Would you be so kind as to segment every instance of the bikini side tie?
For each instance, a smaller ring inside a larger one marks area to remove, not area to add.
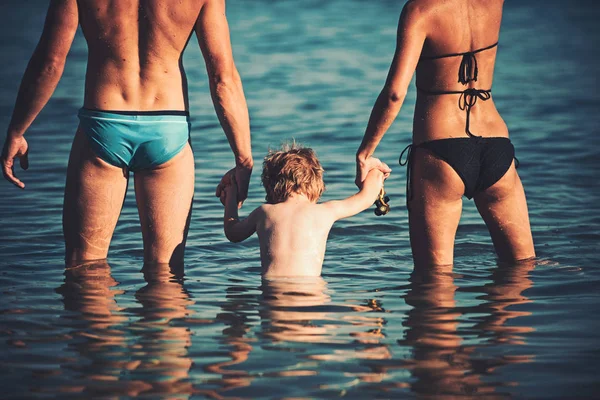
[[[399,166],[407,166],[406,179],[406,199],[407,209],[409,209],[409,201],[412,200],[411,180],[411,176],[412,154],[413,144],[409,144],[401,153],[399,159]],[[403,163],[403,157],[406,151],[407,154],[406,159]]]

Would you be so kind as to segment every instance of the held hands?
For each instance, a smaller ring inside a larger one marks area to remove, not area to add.
[[[368,173],[365,179],[361,184],[361,191],[367,191],[373,200],[371,201],[376,201],[375,196],[377,194],[384,193],[384,183],[385,179],[389,176],[389,173],[385,173],[378,169],[371,169]]]
[[[376,186],[378,190],[381,190],[383,187],[385,179],[389,176],[389,173],[385,173],[378,169],[371,169],[367,174],[365,178],[362,183],[362,185],[372,185]]]
[[[216,197],[219,197],[222,204],[226,206],[226,201],[228,197],[233,196],[237,199],[238,204],[238,208],[240,208],[247,197],[249,183],[252,171],[252,167],[242,166],[237,166],[225,174],[216,188]]]
[[[371,170],[377,170],[381,172],[381,184],[383,187],[383,181],[390,175],[391,171],[388,165],[384,163],[378,159],[374,157],[369,157],[365,159],[361,159],[357,158],[356,171],[356,176],[355,183],[358,188],[362,188],[364,182],[368,175]]]
[[[227,206],[228,203],[237,201],[238,193],[237,184],[234,173],[227,173],[223,178],[221,182],[223,185],[221,191],[220,201],[223,205]]]
[[[28,156],[28,144],[23,136],[9,136],[6,138],[0,159],[3,174],[5,179],[23,190],[26,185],[16,177],[14,173],[14,164],[15,158],[19,158],[21,168],[26,171],[29,167]]]

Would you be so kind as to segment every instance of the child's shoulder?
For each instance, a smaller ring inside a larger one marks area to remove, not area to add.
[[[252,215],[253,214],[258,217],[263,217],[273,211],[273,204],[265,203],[263,203],[252,211]]]
[[[337,209],[339,201],[341,200],[328,200],[328,201],[317,203],[313,205],[312,211],[317,214],[319,214],[325,216],[332,216],[332,212],[333,212]]]

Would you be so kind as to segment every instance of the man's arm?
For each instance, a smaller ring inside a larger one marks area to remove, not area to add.
[[[21,83],[3,149],[1,158],[3,173],[6,179],[17,186],[23,188],[24,184],[13,175],[14,158],[21,158],[21,165],[25,170],[27,166],[27,143],[23,137],[26,131],[50,98],[56,87],[63,72],[66,59],[78,27],[78,9],[76,0],[52,0],[49,6],[42,35],[29,62]]]
[[[49,6],[42,35],[30,60],[21,83],[11,121],[7,133],[12,136],[22,136],[48,101],[55,89],[63,72],[66,59],[78,26],[78,9],[76,0],[52,0]]]
[[[238,207],[247,196],[248,185],[253,164],[250,135],[249,116],[240,76],[234,63],[227,20],[225,14],[225,0],[209,0],[202,9],[196,24],[195,29],[205,62],[209,79],[209,84],[214,107],[235,158],[236,166],[236,176],[238,184]],[[223,180],[217,188],[216,196],[220,198],[220,193],[223,188]]]
[[[398,28],[396,51],[384,86],[373,107],[367,127],[361,144],[356,154],[357,168],[356,182],[359,187],[371,168],[380,168],[379,164],[373,162],[370,158],[386,132],[395,119],[401,107],[406,96],[407,90],[417,65],[425,39],[425,30],[423,26],[423,19],[420,14],[419,5],[414,2],[409,2],[405,6],[400,17]]]
[[[331,215],[334,219],[334,221],[352,216],[357,214],[373,205],[378,196],[383,185],[385,175],[380,169],[372,169],[368,174],[359,192],[352,196],[343,200],[331,201],[325,203],[322,205],[328,208],[328,215]]]

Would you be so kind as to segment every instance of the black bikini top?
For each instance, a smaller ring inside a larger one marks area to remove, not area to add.
[[[477,81],[478,75],[478,71],[477,60],[474,54],[497,47],[498,42],[489,46],[471,51],[459,53],[453,53],[435,56],[421,56],[419,60],[432,60],[444,58],[463,56],[459,67],[458,76],[458,82],[465,85],[473,81]],[[491,88],[486,90],[481,89],[469,88],[462,91],[440,91],[426,90],[417,86],[418,90],[426,94],[431,95],[460,94],[459,103],[459,108],[466,111],[466,124],[465,131],[469,136],[474,137],[478,136],[472,134],[469,129],[470,117],[471,108],[476,104],[478,98],[484,101],[491,98]]]

